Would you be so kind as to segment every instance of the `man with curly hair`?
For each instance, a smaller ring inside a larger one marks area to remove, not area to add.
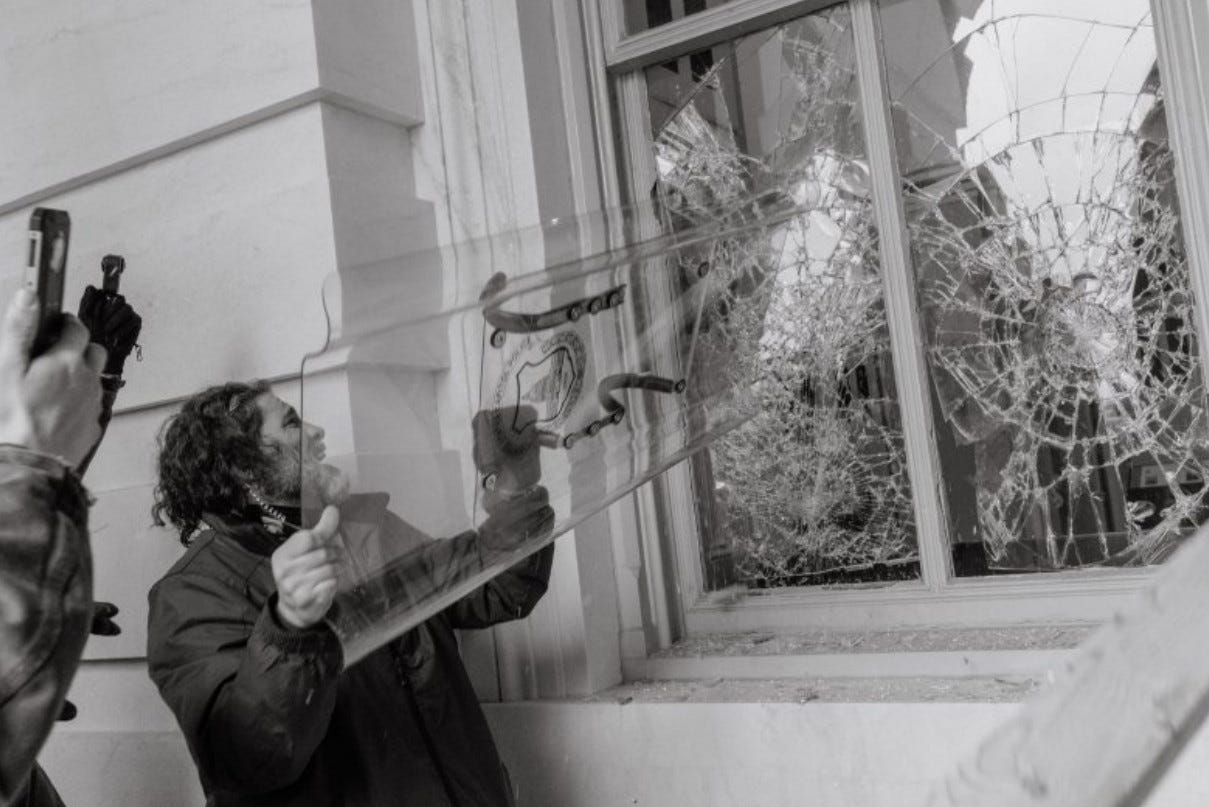
[[[398,639],[343,670],[340,645],[324,619],[333,602],[343,549],[333,538],[340,522],[377,525],[372,539],[405,547],[438,545],[387,510],[385,494],[349,495],[344,475],[324,461],[323,430],[304,421],[264,383],[230,383],[205,390],[187,401],[161,432],[155,517],[176,525],[188,550],[150,592],[148,654],[151,676],[184,732],[210,806],[248,805],[445,805],[495,807],[514,803],[507,776],[458,653],[454,629],[479,628],[526,616],[546,590],[553,546],[536,553]],[[300,529],[302,500],[328,503],[318,524]]]

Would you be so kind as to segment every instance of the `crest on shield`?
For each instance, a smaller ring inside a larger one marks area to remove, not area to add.
[[[569,345],[561,344],[536,361],[524,361],[515,374],[516,407],[512,425],[513,432],[519,433],[532,426],[553,424],[564,418],[578,397],[582,376],[581,370],[577,365],[576,357]]]
[[[490,400],[493,428],[500,447],[510,453],[524,451],[531,445],[533,436],[528,429],[554,430],[571,416],[580,397],[587,368],[586,350],[582,339],[572,330],[566,330],[544,340],[530,335],[517,345],[498,375]]]

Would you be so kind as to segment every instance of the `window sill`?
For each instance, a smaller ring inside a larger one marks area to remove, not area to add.
[[[648,680],[625,683],[584,699],[584,703],[615,703],[623,706],[633,703],[759,704],[778,703],[805,704],[886,704],[1021,703],[1042,687],[1041,678],[1022,676],[1012,678],[998,677],[946,678],[938,677],[846,678],[752,678],[748,679],[716,678],[690,681],[674,680]]]
[[[1070,650],[1011,650],[1007,651],[944,651],[797,655],[779,656],[622,659],[623,678],[627,681],[676,681],[780,679],[901,678],[1041,678],[1066,660]]]
[[[750,631],[788,632],[829,629],[850,631],[945,626],[956,628],[996,625],[1009,626],[1066,623],[1099,624],[1127,605],[1153,580],[1154,569],[1101,569],[1064,573],[1004,576],[953,581],[937,592],[917,582],[870,586],[774,591],[735,589],[695,596],[685,611],[686,630],[690,635]]]
[[[821,692],[835,690],[846,699],[854,686],[861,691],[915,691],[921,687],[904,681],[947,681],[941,689],[959,682],[992,681],[991,690],[1006,686],[1009,693],[1044,680],[1093,630],[1083,625],[1055,625],[1051,626],[991,628],[942,628],[883,631],[817,631],[809,633],[761,633],[717,634],[692,637],[647,658],[622,659],[624,681],[630,682],[682,683],[700,688],[704,682],[789,681],[794,691],[806,682]],[[977,691],[985,690],[985,684],[972,684]],[[883,682],[869,689],[872,681]]]

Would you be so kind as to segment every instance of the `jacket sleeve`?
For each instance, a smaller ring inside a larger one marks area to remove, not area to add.
[[[102,405],[99,420],[101,432],[88,452],[76,469],[77,476],[84,477],[104,438],[111,420],[118,392],[121,388],[123,382],[113,377],[103,377],[101,382],[102,388]]]
[[[8,804],[29,778],[37,754],[58,715],[87,640],[92,607],[92,573],[87,531],[87,496],[77,477],[57,460],[16,447],[0,445],[0,804]]]
[[[552,563],[554,547],[551,543],[503,571],[446,610],[454,628],[480,628],[528,616],[547,589]],[[521,496],[500,496],[486,501],[485,507],[490,515],[477,529],[479,546],[484,568],[490,567],[525,544],[546,538],[554,527],[555,513],[549,505],[548,491],[543,486],[534,485]]]
[[[484,628],[495,624],[528,616],[546,591],[552,566],[554,547],[551,543],[498,575],[452,605],[446,612],[454,628],[465,629]]]
[[[150,592],[148,651],[150,676],[178,720],[207,790],[218,789],[253,795],[285,787],[300,778],[326,732],[335,705],[341,660],[338,642],[326,627],[297,632],[279,624],[274,613],[276,594],[258,613],[240,592],[219,579],[185,572],[165,577]]]

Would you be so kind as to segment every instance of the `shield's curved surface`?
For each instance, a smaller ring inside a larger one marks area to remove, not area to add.
[[[667,210],[614,211],[352,268],[328,279],[323,293],[331,331],[325,350],[307,357],[303,371],[303,417],[325,428],[327,472],[304,475],[304,506],[312,518],[326,502],[341,502],[344,573],[329,622],[344,646],[346,665],[450,605],[741,421],[752,389],[725,328],[711,328],[720,300],[734,298],[733,277],[711,272],[711,256],[744,239],[783,246],[789,224],[802,213],[789,198],[770,197],[732,206],[692,227],[669,227]],[[751,271],[775,272],[778,250],[770,246],[765,257],[753,256]]]

